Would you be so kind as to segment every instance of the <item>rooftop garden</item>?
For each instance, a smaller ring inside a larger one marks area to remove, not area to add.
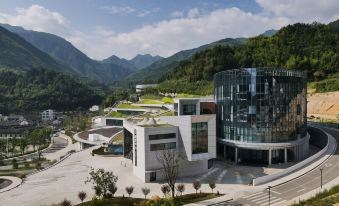
[[[175,98],[201,98],[206,97],[208,96],[199,95],[191,94],[181,93]]]
[[[138,102],[136,103],[141,104],[162,104],[163,102],[150,99],[144,99]]]
[[[172,98],[168,97],[164,97],[160,100],[163,102],[169,104],[173,104],[174,102]]]
[[[134,109],[142,109],[142,107],[129,104],[120,104],[115,108],[119,108]]]
[[[152,94],[145,94],[143,95],[139,98],[144,99],[159,100],[160,100],[164,97],[163,96]]]
[[[144,125],[139,125],[142,127],[147,127],[145,128],[152,127],[165,127],[174,126],[170,124],[146,124]]]
[[[129,116],[120,112],[114,111],[110,113],[109,116],[109,117],[113,117],[122,118],[128,117]]]

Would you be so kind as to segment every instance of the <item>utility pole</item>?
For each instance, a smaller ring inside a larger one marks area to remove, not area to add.
[[[322,179],[323,169],[322,168],[320,169],[321,175],[320,179],[321,177],[321,190],[322,188]]]
[[[268,205],[269,206],[270,206],[270,192],[272,191],[270,191],[272,187],[270,186],[268,186],[268,193],[269,197],[268,202],[269,200]]]

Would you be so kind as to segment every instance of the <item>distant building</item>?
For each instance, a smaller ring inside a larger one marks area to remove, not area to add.
[[[136,85],[136,91],[137,93],[141,93],[145,91],[145,89],[151,87],[155,87],[159,85],[157,84],[139,84],[141,85]]]
[[[93,105],[89,110],[92,112],[96,112],[99,111],[99,106],[97,105]]]
[[[42,121],[51,121],[55,119],[55,114],[54,110],[48,109],[49,110],[44,110],[41,115],[42,119]]]

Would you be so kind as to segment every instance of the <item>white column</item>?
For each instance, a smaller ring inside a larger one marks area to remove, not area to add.
[[[239,148],[235,147],[235,164],[239,163],[238,162],[238,149]]]
[[[270,166],[272,162],[271,163],[272,157],[272,153],[270,152],[272,152],[270,148],[268,151],[269,155],[268,160],[268,165]]]
[[[285,148],[284,151],[284,162],[287,163],[287,148]]]

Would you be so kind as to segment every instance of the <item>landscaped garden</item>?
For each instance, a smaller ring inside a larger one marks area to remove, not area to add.
[[[335,203],[339,203],[339,184],[331,189],[318,194],[314,197],[304,201],[300,201],[299,203],[291,205],[294,206],[332,206],[337,204]]]
[[[114,111],[113,111],[108,115],[111,117],[124,118],[129,116],[120,112]]]
[[[120,104],[116,107],[118,108],[131,109],[142,109],[142,107],[129,104]]]

